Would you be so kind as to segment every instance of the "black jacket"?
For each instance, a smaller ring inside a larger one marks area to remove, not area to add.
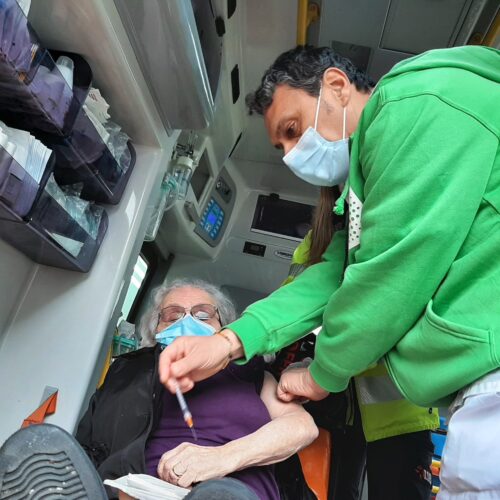
[[[90,457],[102,478],[114,479],[130,473],[145,473],[145,450],[146,440],[161,416],[161,394],[163,390],[158,377],[158,361],[161,350],[158,346],[144,348],[121,356],[115,359],[110,368],[103,384],[91,398],[89,406],[78,427],[76,438]]]

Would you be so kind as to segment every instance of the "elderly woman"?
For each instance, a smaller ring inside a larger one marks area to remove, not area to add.
[[[281,403],[276,396],[276,381],[265,370],[261,359],[239,366],[231,363],[224,370],[213,377],[196,385],[185,397],[193,417],[197,441],[186,424],[176,397],[162,388],[158,378],[158,358],[163,347],[182,335],[213,335],[235,318],[234,305],[218,288],[200,280],[177,280],[155,291],[152,307],[140,322],[144,348],[117,358],[111,366],[103,385],[92,397],[87,411],[80,423],[76,437],[94,463],[102,478],[113,479],[129,473],[148,473],[185,488],[204,482],[188,495],[193,498],[239,498],[277,500],[279,495],[271,464],[284,460],[311,442],[317,435],[317,429],[311,417],[296,403]]]

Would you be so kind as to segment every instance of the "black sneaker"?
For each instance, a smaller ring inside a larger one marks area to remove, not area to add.
[[[93,465],[76,440],[68,433],[59,427],[48,424],[31,425],[18,431],[7,439],[0,449],[0,499],[19,500],[57,499],[74,500],[80,499],[103,500],[108,498],[104,489],[102,482]]]

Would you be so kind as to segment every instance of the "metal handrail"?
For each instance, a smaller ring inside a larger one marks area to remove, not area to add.
[[[309,0],[298,0],[297,28],[297,45],[305,45],[307,36],[307,30],[311,23],[316,21],[319,19],[320,13],[319,5],[313,2],[309,3]]]

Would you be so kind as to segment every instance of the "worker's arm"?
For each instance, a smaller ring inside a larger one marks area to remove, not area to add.
[[[343,229],[335,233],[332,240],[323,257],[323,261],[308,268],[292,282],[277,290],[267,298],[252,305],[246,310],[241,318],[227,327],[224,333],[225,339],[220,334],[209,337],[179,337],[161,353],[159,367],[160,379],[173,394],[177,383],[184,392],[190,390],[197,381],[207,378],[225,367],[229,358],[234,359],[249,359],[257,354],[272,353],[300,338],[321,325],[324,309],[331,295],[339,287],[345,263],[346,233]],[[233,329],[237,331],[241,336],[236,336]]]
[[[335,232],[331,243],[324,254],[321,262],[311,266],[306,269],[290,283],[278,289],[266,298],[253,304],[247,308],[241,318],[230,324],[228,328],[236,333],[242,343],[245,357],[249,359],[258,354],[273,353],[297,340],[321,325],[325,307],[334,291],[340,286],[346,259],[345,255],[346,247],[346,230]]]

